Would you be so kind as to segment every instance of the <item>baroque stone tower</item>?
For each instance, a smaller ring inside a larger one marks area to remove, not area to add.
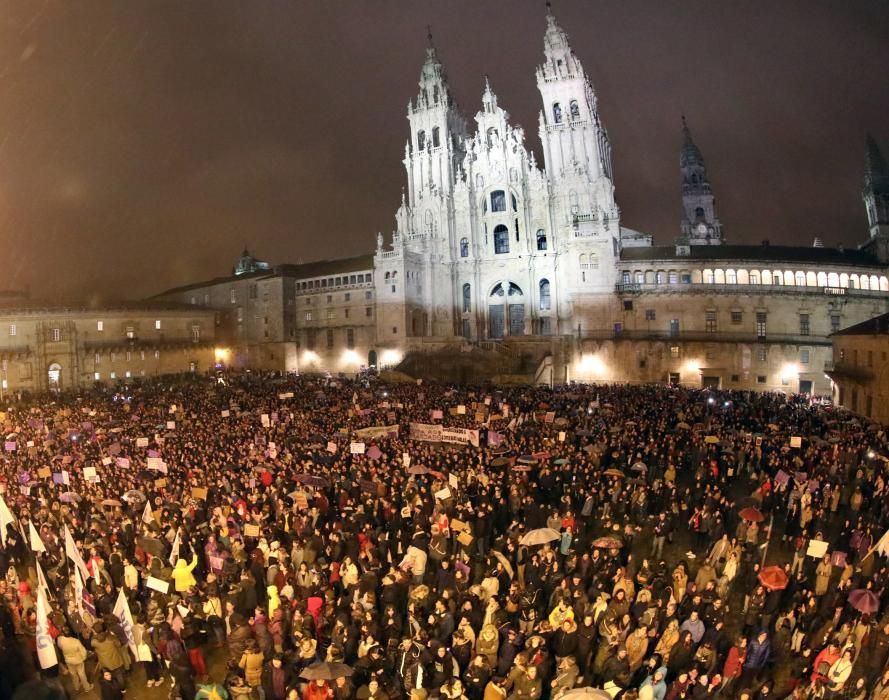
[[[691,245],[720,245],[723,241],[721,225],[716,213],[715,200],[710,183],[707,176],[705,163],[701,151],[694,142],[684,116],[682,120],[683,144],[680,154],[680,165],[682,180],[682,205],[681,237]]]

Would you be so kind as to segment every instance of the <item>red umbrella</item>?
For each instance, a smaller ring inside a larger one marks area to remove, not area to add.
[[[879,600],[872,590],[862,589],[856,589],[851,592],[848,598],[849,603],[853,608],[862,613],[870,614],[878,612],[879,607]]]
[[[759,574],[758,579],[763,586],[769,590],[781,590],[787,587],[789,581],[787,575],[781,566],[770,566],[761,570]]]
[[[764,516],[756,507],[746,507],[739,512],[740,517],[745,520],[753,522],[761,522],[764,520]]]

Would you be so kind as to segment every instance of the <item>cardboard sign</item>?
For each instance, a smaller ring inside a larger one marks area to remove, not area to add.
[[[350,454],[357,455],[363,455],[365,452],[365,443],[361,442],[354,442],[350,444]]]
[[[147,579],[146,584],[147,588],[157,591],[163,594],[168,594],[170,582],[150,576]]]
[[[167,421],[166,424],[166,428],[169,430],[175,430],[176,426],[176,425],[175,421]]]
[[[816,540],[810,540],[807,550],[806,555],[815,558],[820,559],[828,552],[828,544],[826,541]]]
[[[208,492],[207,488],[198,487],[194,487],[191,491],[192,497],[198,499],[203,500],[207,499]]]
[[[177,407],[175,404],[171,404],[169,408],[169,413],[171,414],[175,414],[177,409]]]
[[[800,448],[802,439],[801,436],[792,436],[790,439],[790,448]]]
[[[154,482],[155,488],[159,489],[164,488],[167,486],[167,482],[166,478],[159,478],[161,479],[156,479]]]
[[[264,413],[260,417],[262,426],[265,427],[269,427],[270,425],[270,420],[269,415]]]
[[[109,466],[112,462],[113,461],[111,457],[104,457],[101,462],[103,466]]]
[[[449,487],[455,490],[459,489],[459,480],[456,474],[449,474],[448,479]]]
[[[457,406],[456,414],[460,415],[465,415],[466,413],[466,406],[461,404]]]
[[[719,440],[717,436],[713,435],[707,435],[709,436],[705,436],[705,443],[708,444],[718,444]]]
[[[157,471],[161,472],[165,474],[168,473],[167,466],[161,458],[155,457],[150,457],[147,461],[147,468],[150,470]]]
[[[561,430],[558,434],[558,441],[560,442],[564,442],[566,438],[566,432],[562,431]]]
[[[336,453],[338,448],[336,443],[332,441],[328,441],[326,449],[329,453],[334,454]]]
[[[409,468],[411,463],[411,456],[409,453],[405,452],[402,455],[402,459],[403,465],[405,468]]]
[[[294,397],[294,393],[292,392],[287,392],[283,393],[279,393],[277,397],[281,400],[289,399]]]
[[[230,416],[230,411],[228,410],[222,410],[221,412],[221,416],[222,418],[226,418]]]
[[[469,547],[472,543],[474,539],[469,533],[464,531],[459,534],[457,538],[458,542],[465,547]]]
[[[95,467],[90,466],[84,467],[83,472],[84,479],[88,481],[98,481],[99,479]]]
[[[452,495],[450,489],[446,487],[446,488],[442,489],[434,493],[436,500],[445,500],[449,499]]]
[[[38,478],[50,478],[52,474],[51,469],[44,467],[43,468],[39,468],[37,472]]]
[[[458,532],[469,531],[469,527],[468,524],[458,519],[452,519],[450,522],[451,529]]]
[[[246,524],[244,527],[244,535],[248,537],[260,537],[260,526],[253,524]]]
[[[136,447],[147,447],[149,443],[149,439],[146,437],[139,437],[136,441]]]
[[[544,421],[546,423],[553,423],[555,419],[555,412],[550,411],[545,414]]]

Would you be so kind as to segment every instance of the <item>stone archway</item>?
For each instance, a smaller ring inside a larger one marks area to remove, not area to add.
[[[488,338],[497,339],[507,336],[524,335],[525,319],[525,297],[521,288],[513,282],[496,283],[488,297]]]
[[[51,390],[59,390],[61,387],[61,377],[62,369],[59,363],[53,362],[47,367],[47,376],[48,388]]]

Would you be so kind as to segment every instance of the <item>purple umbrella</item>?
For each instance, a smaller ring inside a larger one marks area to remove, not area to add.
[[[879,600],[873,591],[865,589],[855,589],[849,595],[848,600],[851,607],[864,614],[872,614],[877,612],[879,608]]]

